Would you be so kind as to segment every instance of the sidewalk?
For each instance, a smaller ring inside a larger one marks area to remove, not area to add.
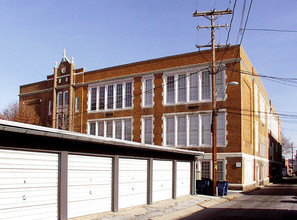
[[[237,191],[229,190],[227,196],[222,197],[218,197],[202,195],[192,195],[184,196],[180,197],[175,200],[167,200],[156,202],[152,205],[146,205],[123,209],[116,213],[112,212],[107,212],[86,216],[75,218],[72,219],[79,220],[138,220],[149,219],[156,220],[179,219],[186,216],[204,209],[209,208],[218,204],[230,201],[235,199],[242,195],[242,191]]]

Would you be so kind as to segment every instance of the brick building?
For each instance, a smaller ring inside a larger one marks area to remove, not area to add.
[[[58,66],[54,67],[54,74],[48,76],[46,81],[20,86],[20,108],[24,105],[32,105],[40,116],[43,125],[89,134],[164,146],[203,151],[206,155],[197,162],[197,177],[211,177],[211,80],[209,72],[211,53],[210,49],[199,52],[195,52],[155,59],[86,72],[84,68],[76,69],[73,61],[69,61],[64,53],[63,58]],[[238,45],[217,50],[217,67],[216,79],[218,112],[217,117],[218,173],[218,179],[229,181],[232,188],[243,189],[259,184],[266,184],[269,180],[270,140],[274,140],[275,149],[281,152],[281,122],[255,70],[241,46]],[[238,82],[238,86],[232,86],[227,84],[234,81]]]

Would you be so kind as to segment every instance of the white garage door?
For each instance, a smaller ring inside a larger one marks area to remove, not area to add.
[[[0,150],[0,219],[10,220],[13,219],[57,219],[58,217],[58,200],[57,202],[58,194],[58,154],[40,153],[25,151]]]
[[[97,213],[105,211],[111,211],[112,197],[112,158],[97,157],[91,156],[85,156],[69,155],[68,160],[68,218],[91,214]]]
[[[154,160],[153,163],[153,202],[172,198],[172,183],[173,185],[172,178],[172,165],[173,165],[172,161],[168,161]]]
[[[124,208],[138,205],[147,204],[147,160],[133,159],[126,159],[120,158],[119,161],[119,208]]]
[[[177,179],[176,188],[177,186],[176,194],[177,196],[188,195],[190,194],[190,190],[191,172],[191,166],[190,162],[177,162]]]

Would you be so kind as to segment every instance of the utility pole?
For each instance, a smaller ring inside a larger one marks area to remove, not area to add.
[[[204,28],[211,29],[211,46],[209,45],[200,46],[196,45],[197,48],[206,47],[211,47],[212,49],[212,68],[211,72],[212,78],[211,76],[212,86],[212,122],[211,126],[212,138],[212,158],[213,164],[212,162],[213,188],[213,195],[216,196],[217,174],[217,127],[216,116],[217,112],[216,101],[216,65],[215,48],[219,46],[229,46],[227,45],[215,45],[215,29],[220,29],[218,28],[224,27],[228,28],[228,25],[215,25],[215,20],[221,16],[221,15],[232,14],[232,10],[228,9],[224,11],[220,11],[212,10],[208,12],[198,12],[197,10],[193,13],[193,17],[198,17],[202,16],[211,21],[211,26],[197,26],[197,30],[201,29],[199,28]]]

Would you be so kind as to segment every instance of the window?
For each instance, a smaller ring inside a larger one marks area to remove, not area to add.
[[[168,76],[167,79],[167,103],[174,103],[175,101],[175,89],[174,76]]]
[[[99,86],[99,108],[100,110],[104,110],[105,108],[105,86],[101,86],[100,88]]]
[[[90,99],[90,104],[89,108],[91,111],[94,110],[102,111],[106,110],[110,110],[127,108],[131,108],[132,106],[132,82],[127,82],[123,83],[120,83],[104,85],[101,85],[97,87],[91,88],[89,92],[91,98]]]
[[[212,171],[211,162],[212,161],[202,161],[201,164],[202,174],[201,172],[201,177],[204,178],[212,179],[212,174],[211,169]],[[224,179],[224,162],[222,161],[217,161],[217,180],[219,181],[223,181]]]
[[[258,88],[256,84],[255,83],[254,90],[254,103],[255,113],[257,116],[258,112]]]
[[[66,91],[64,93],[64,107],[68,107],[69,103],[69,93],[70,92]]]
[[[107,121],[106,124],[106,137],[108,137],[112,138],[113,136],[113,122],[111,121]]]
[[[203,178],[209,178],[209,179],[211,178],[210,171],[210,161],[202,161],[201,163],[201,167],[202,171],[201,176]]]
[[[49,106],[48,115],[52,115],[53,105],[52,101],[49,101]]]
[[[56,127],[57,129],[61,129],[61,115],[58,114],[57,116],[56,123]]]
[[[203,115],[201,116],[202,124],[202,145],[211,145],[211,116],[209,115]]]
[[[117,109],[122,108],[123,102],[122,104],[123,98],[123,88],[122,84],[117,84],[116,87],[116,107]]]
[[[260,92],[260,119],[263,124],[265,124],[265,100],[262,94]]]
[[[78,112],[79,112],[79,97],[76,97],[75,111]]]
[[[144,82],[144,106],[152,106],[153,102],[153,79],[145,79]]]
[[[127,119],[106,120],[102,120],[92,121],[88,123],[89,128],[88,133],[89,131],[89,134],[95,135],[103,137],[107,137],[111,138],[122,139],[131,141],[132,139],[132,119],[130,118],[125,118]]]
[[[63,94],[64,93],[60,92],[58,94],[58,99],[57,100],[58,104],[57,104],[59,109],[61,109],[63,106]]]
[[[124,122],[124,139],[130,141],[132,140],[132,120],[130,119],[125,119]]]
[[[152,118],[144,118],[143,121],[144,125],[143,126],[143,139],[145,144],[152,144],[153,142],[153,122]]]
[[[178,137],[177,144],[180,146],[186,146],[187,137],[186,130],[186,116],[181,116],[177,117],[178,121],[176,122],[178,123],[177,128],[178,132],[178,136],[177,139]]]
[[[126,95],[125,100],[125,107],[132,107],[132,82],[127,82],[126,85],[126,90],[125,97]]]
[[[224,179],[224,172],[222,171],[224,171],[223,167],[224,169],[223,165],[223,161],[217,161],[217,180],[219,181],[223,181]]]
[[[199,102],[207,102],[211,101],[211,76],[208,70],[202,71],[193,72],[193,70],[189,70],[188,72],[182,71],[185,73],[180,73],[176,70],[177,74],[173,75],[170,73],[165,73],[164,82],[165,87],[164,88],[164,104],[177,104]],[[216,89],[217,99],[225,99],[225,70],[221,69],[216,73]]]
[[[104,121],[99,121],[98,124],[98,136],[100,136],[104,137]]]
[[[95,134],[96,130],[96,123],[95,122],[91,122],[90,124],[89,122],[89,134],[91,135],[95,135],[96,133]]]
[[[201,113],[197,113],[193,114],[185,114],[169,115],[164,117],[164,127],[167,129],[164,129],[164,145],[167,146],[207,146],[207,147],[211,145],[211,114]],[[217,116],[217,142],[218,146],[226,146],[226,121],[225,123],[226,117],[225,112],[219,112]]]
[[[225,114],[220,113],[218,114],[217,115],[217,145],[224,146],[225,144]]]
[[[199,120],[198,115],[194,115],[196,116],[190,116],[189,122],[190,124],[190,134],[189,141],[190,141],[189,145],[194,146],[198,146],[199,144]]]
[[[173,117],[168,117],[166,123],[166,146],[174,146],[175,144],[175,118]]]
[[[97,88],[91,88],[91,98],[90,103],[91,101],[91,106],[90,110],[96,110],[97,100]]]
[[[210,83],[210,75],[208,71],[203,71],[202,74],[202,98],[203,100],[207,99],[211,99],[211,95],[210,90],[211,90]]]
[[[186,74],[180,74],[182,75],[178,75],[178,101],[181,102],[186,102]]]
[[[114,100],[112,99],[114,98],[113,91],[114,93],[113,88],[114,88],[113,85],[110,85],[106,88],[108,88],[107,93],[107,108],[109,109],[113,109],[114,104]]]
[[[198,101],[199,97],[199,91],[198,84],[199,86],[198,77],[198,73],[191,73],[190,76],[190,101]]]
[[[219,71],[218,73],[217,71],[216,78],[216,91],[217,99],[224,99],[225,93],[224,77],[223,71]]]
[[[259,122],[255,121],[255,151],[258,152],[259,144],[258,129],[258,123]]]
[[[122,139],[122,120],[119,120],[115,121],[115,138],[118,139]]]

